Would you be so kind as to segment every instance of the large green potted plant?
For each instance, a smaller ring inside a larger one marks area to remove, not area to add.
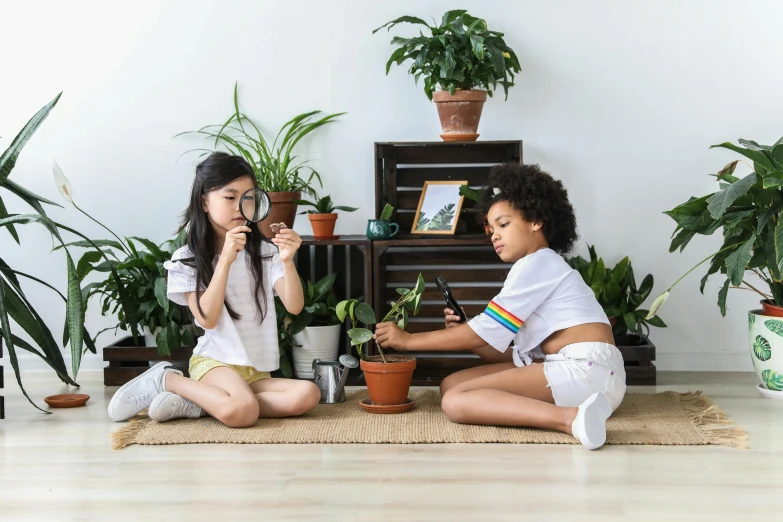
[[[301,313],[297,315],[290,314],[283,307],[284,327],[292,340],[291,351],[293,358],[293,369],[295,377],[313,379],[313,361],[317,359],[328,361],[336,361],[338,356],[340,333],[342,322],[338,318],[335,309],[339,300],[332,289],[338,273],[331,273],[315,283],[302,279],[302,284],[304,291],[304,307]]]
[[[709,276],[720,272],[726,276],[719,292],[717,304],[723,317],[726,313],[726,303],[729,289],[744,289],[758,293],[761,298],[762,309],[749,311],[749,340],[751,356],[758,375],[762,382],[759,386],[761,392],[783,395],[783,223],[781,216],[783,205],[783,138],[768,147],[749,140],[739,140],[739,146],[728,142],[712,146],[731,150],[752,161],[734,160],[713,175],[719,184],[719,190],[700,197],[694,197],[666,212],[677,224],[669,251],[683,250],[695,235],[711,235],[720,228],[724,241],[718,250],[690,269],[655,300],[648,317],[655,316],[676,285],[695,268],[709,261],[709,268],[701,280],[700,289],[702,293]],[[741,177],[735,175],[740,163],[747,164],[753,171]]]
[[[365,356],[362,346],[372,340],[374,334],[370,329],[359,327],[359,323],[369,326],[376,324],[376,313],[369,304],[350,298],[337,304],[336,312],[340,321],[350,320],[351,327],[348,331],[352,346],[356,348],[361,359],[360,365],[365,377],[372,404],[377,406],[400,405],[406,401],[417,359],[410,356],[386,356],[381,345],[377,345],[379,356]],[[410,315],[417,315],[420,310],[422,295],[425,289],[425,282],[420,273],[413,288],[397,288],[399,297],[381,322],[396,321],[398,326],[404,330],[407,326]]]
[[[285,223],[289,228],[293,228],[297,206],[295,201],[301,199],[303,193],[316,197],[314,182],[322,186],[321,178],[317,171],[308,165],[309,160],[302,160],[294,154],[296,145],[307,135],[345,113],[332,114],[313,120],[322,111],[312,111],[298,115],[284,124],[271,144],[267,140],[256,124],[240,110],[238,99],[238,87],[235,83],[233,102],[234,111],[225,123],[206,126],[196,131],[183,132],[176,136],[193,133],[202,135],[209,140],[214,140],[213,147],[221,145],[233,154],[242,156],[252,165],[260,187],[268,193],[272,202],[272,206],[269,216],[260,223],[262,232],[268,237],[275,236],[269,227],[273,223]],[[212,150],[197,149],[208,153]]]
[[[316,193],[314,197],[315,202],[303,200],[297,200],[294,202],[301,206],[310,206],[315,208],[299,213],[302,214],[307,214],[313,230],[314,239],[319,240],[332,240],[339,239],[334,233],[337,217],[336,210],[351,212],[358,210],[359,208],[343,206],[335,206],[332,201],[330,195],[320,198]]]
[[[384,27],[388,30],[401,22],[425,26],[430,34],[410,38],[394,37],[391,43],[400,47],[393,52],[386,65],[387,76],[393,63],[399,64],[411,60],[409,71],[418,85],[418,79],[423,78],[424,91],[428,98],[436,103],[443,131],[441,136],[444,141],[475,141],[479,135],[477,131],[482,110],[488,94],[490,98],[499,83],[508,97],[508,88],[514,85],[514,74],[521,70],[517,56],[505,42],[503,33],[489,30],[486,21],[469,15],[466,10],[451,10],[443,15],[440,25],[432,27],[422,19],[411,16],[400,17],[374,30],[373,34]]]
[[[53,286],[39,278],[14,268],[0,257],[0,344],[8,349],[8,358],[22,392],[31,404],[41,410],[29,397],[22,383],[17,350],[22,349],[39,357],[53,369],[61,381],[69,385],[78,386],[75,380],[79,370],[84,348],[96,354],[96,349],[89,334],[84,326],[85,309],[76,268],[69,250],[65,248],[68,288],[65,296]],[[60,231],[70,232],[90,242],[88,238],[72,228],[56,222],[47,216],[43,204],[59,206],[55,203],[33,193],[9,178],[24,147],[58,102],[61,92],[33,116],[16,136],[0,158],[0,229],[5,229],[17,244],[22,245],[17,227],[33,223],[43,225],[57,243],[64,244]],[[33,281],[52,290],[65,304],[66,318],[63,330],[63,347],[70,345],[72,378],[68,373],[62,353],[50,330],[22,288],[21,279]],[[3,200],[4,193],[13,194],[32,208],[34,212],[26,214],[9,214]],[[17,336],[21,332],[25,333],[29,341]],[[6,246],[1,250],[6,253]]]

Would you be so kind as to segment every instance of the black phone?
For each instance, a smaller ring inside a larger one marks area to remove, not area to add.
[[[446,301],[447,306],[453,310],[460,318],[459,322],[464,323],[468,321],[462,308],[453,296],[449,286],[442,276],[438,275],[435,280],[438,287],[442,293]]]

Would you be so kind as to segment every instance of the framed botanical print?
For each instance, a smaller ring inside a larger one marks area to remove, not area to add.
[[[426,181],[424,185],[413,223],[411,234],[454,234],[464,198],[460,193],[460,186],[467,185],[468,181]]]

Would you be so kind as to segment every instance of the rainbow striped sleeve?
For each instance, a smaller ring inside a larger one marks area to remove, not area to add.
[[[520,327],[523,325],[523,321],[506,310],[493,300],[488,305],[484,313],[488,316],[496,321],[510,331],[515,334],[519,331]]]

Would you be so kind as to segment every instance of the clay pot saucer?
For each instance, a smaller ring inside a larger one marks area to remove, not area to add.
[[[364,410],[371,413],[377,413],[386,414],[407,412],[414,408],[415,404],[414,400],[407,398],[402,404],[390,405],[376,405],[371,402],[369,398],[366,398],[359,403]]]
[[[91,396],[84,394],[61,394],[59,395],[54,395],[44,398],[44,400],[51,408],[68,408],[84,406]]]

